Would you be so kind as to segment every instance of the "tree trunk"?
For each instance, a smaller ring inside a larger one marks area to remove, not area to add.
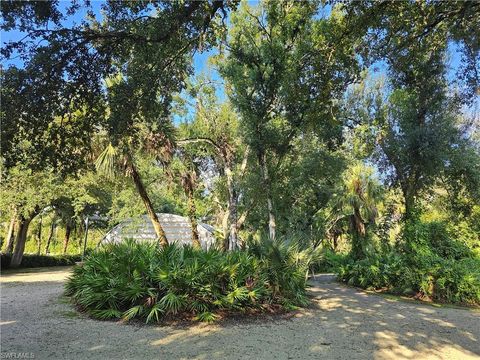
[[[267,203],[269,215],[269,236],[271,240],[275,240],[276,234],[276,223],[275,216],[273,212],[273,204],[270,194],[267,199]]]
[[[406,195],[405,196],[405,214],[404,218],[405,222],[408,222],[412,220],[415,216],[415,210],[414,212],[415,206],[415,202],[413,196],[412,196],[408,194]]]
[[[338,247],[338,238],[339,234],[336,232],[334,232],[333,235],[333,251],[336,252]]]
[[[71,231],[71,226],[68,224],[66,224],[65,230],[65,234],[63,246],[63,254],[65,254],[67,253],[67,249],[69,242]]]
[[[350,215],[350,220],[352,231],[352,248],[351,252],[354,258],[358,260],[366,258],[366,243],[367,239],[366,232],[366,228],[360,213],[360,209],[354,208],[354,214]]]
[[[250,209],[251,208],[247,209],[237,218],[237,221],[236,226],[237,224],[236,231],[238,235],[238,231],[241,230],[246,219],[250,210]],[[237,238],[239,241],[239,247],[243,249],[245,249],[246,245],[245,241]]]
[[[10,263],[10,267],[14,268],[20,265],[22,260],[25,247],[26,237],[27,239],[28,228],[30,223],[33,218],[33,215],[26,219],[23,215],[19,218],[18,223],[17,232],[15,244],[15,248]]]
[[[230,232],[229,225],[229,218],[230,212],[227,203],[227,208],[225,212],[223,214],[221,223],[222,229],[223,238],[222,249],[226,252],[229,248],[229,230]]]
[[[6,249],[5,253],[7,254],[11,254],[13,252],[15,236],[16,218],[16,212],[14,212],[14,214],[11,219],[8,230],[6,240]]]
[[[246,244],[243,240],[238,238],[238,233],[242,226],[244,222],[249,211],[248,208],[239,218],[238,213],[238,206],[239,194],[232,178],[232,190],[233,190],[231,198],[232,200],[231,202],[234,207],[230,212],[231,214],[231,225],[232,223],[230,232],[235,246],[244,249]],[[240,168],[240,172],[238,176],[240,180],[244,177],[247,167],[248,160],[250,152],[250,147],[246,146],[242,162]]]
[[[191,224],[192,238],[192,243],[195,248],[200,248],[201,244],[199,239],[198,228],[198,224],[196,218],[196,209],[194,197],[192,191],[189,191],[187,195],[188,197],[188,211],[189,219]]]
[[[414,219],[417,215],[416,207],[415,194],[415,186],[413,185],[416,181],[409,179],[409,181],[406,181],[402,184],[401,189],[403,194],[405,207],[404,222],[407,223]]]
[[[237,232],[238,227],[237,224],[237,216],[238,218],[237,209],[237,200],[238,202],[237,194],[233,177],[233,173],[230,165],[225,165],[225,172],[227,180],[228,196],[228,219],[229,229],[227,230],[228,234],[226,237],[226,243],[224,247],[226,249],[233,250],[238,247]]]
[[[260,164],[263,182],[264,187],[267,195],[267,205],[269,221],[268,223],[269,229],[269,234],[270,240],[275,240],[276,226],[276,221],[273,209],[273,201],[271,195],[270,185],[270,181],[268,171],[268,167],[266,162],[266,158],[264,153],[262,153],[259,158],[260,158]]]
[[[365,255],[363,245],[364,237],[363,237],[354,230],[352,232],[352,243],[351,256],[356,260],[361,260],[365,258]]]
[[[74,229],[74,239],[76,239],[78,240],[78,244],[80,248],[82,247],[83,243],[83,227],[81,226],[76,226]]]
[[[55,215],[52,219],[51,225],[50,227],[49,236],[48,236],[46,245],[45,249],[45,253],[47,256],[50,252],[50,246],[52,238],[54,233],[55,227],[55,222],[56,220]]]
[[[143,202],[146,208],[149,217],[152,223],[158,238],[159,244],[163,247],[168,246],[168,240],[155,212],[142,181],[131,159],[128,163],[128,171]]]
[[[41,249],[41,242],[42,228],[43,216],[41,216],[40,219],[38,227],[37,238],[37,255],[40,255]]]
[[[55,226],[54,237],[52,238],[53,240],[53,242],[52,242],[54,246],[56,246],[58,242],[58,236],[59,226]]]

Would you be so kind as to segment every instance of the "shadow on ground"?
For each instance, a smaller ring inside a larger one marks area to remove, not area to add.
[[[102,322],[75,315],[70,305],[60,300],[63,288],[63,280],[69,274],[66,269],[19,276],[9,275],[6,283],[2,275],[1,311],[2,352],[32,352],[36,359],[58,358],[127,359],[159,358],[164,359],[370,359],[480,359],[480,314],[469,310],[446,308],[436,308],[426,305],[407,303],[367,294],[361,291],[334,283],[332,277],[323,276],[315,280],[311,289],[312,306],[299,312],[290,318],[231,320],[212,325],[198,324],[186,327],[125,325],[113,322]]]

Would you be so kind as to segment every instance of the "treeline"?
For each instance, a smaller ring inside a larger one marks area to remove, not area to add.
[[[219,246],[227,250],[242,247],[252,238],[265,237],[348,251],[356,262],[380,252],[397,251],[401,243],[414,248],[419,238],[415,229],[433,221],[442,223],[442,231],[478,254],[480,213],[480,163],[478,121],[474,103],[478,102],[479,39],[480,11],[476,2],[371,2],[263,1],[257,6],[235,1],[153,2],[105,2],[101,20],[88,3],[65,6],[54,2],[2,2],[2,30],[26,33],[22,39],[5,43],[1,54],[9,61],[2,73],[2,184],[1,217],[5,224],[4,249],[13,253],[12,266],[20,264],[28,236],[34,242],[42,214],[56,218],[64,229],[66,249],[70,232],[80,231],[85,215],[107,216],[112,224],[132,215],[148,213],[162,246],[168,243],[155,212],[176,212],[191,218],[193,244],[199,246],[195,225],[199,218],[219,227]],[[193,54],[210,50],[215,75],[194,74]],[[456,50],[454,71],[447,59]],[[71,21],[81,14],[89,14],[80,22]]]

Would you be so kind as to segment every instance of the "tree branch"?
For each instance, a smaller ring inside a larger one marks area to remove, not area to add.
[[[216,142],[209,138],[203,137],[199,137],[197,138],[189,138],[176,141],[177,145],[183,146],[184,145],[195,143],[201,143],[199,142],[207,143],[211,145],[219,152],[221,152],[221,148]]]

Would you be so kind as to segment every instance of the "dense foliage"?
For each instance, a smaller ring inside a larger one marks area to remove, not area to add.
[[[309,257],[307,253],[299,251],[296,247],[270,243],[257,245],[250,251],[234,251],[226,253],[214,249],[202,250],[191,247],[180,247],[174,244],[161,248],[150,244],[128,241],[122,244],[110,246],[95,252],[87,258],[82,266],[75,267],[73,274],[66,284],[66,294],[71,297],[74,303],[93,317],[101,319],[120,318],[127,320],[135,318],[158,322],[167,318],[194,318],[201,321],[214,321],[219,314],[226,312],[269,311],[283,309],[290,309],[295,306],[307,304],[306,285]]]
[[[23,254],[81,253],[86,232],[85,218],[102,219],[91,224],[88,247],[94,248],[106,230],[130,217],[147,214],[162,248],[170,245],[156,213],[165,212],[187,216],[191,224],[192,246],[200,246],[196,224],[201,221],[215,226],[219,249],[233,254],[186,249],[190,260],[210,255],[229,268],[237,261],[250,269],[258,261],[261,279],[283,284],[280,298],[268,284],[265,302],[293,302],[304,295],[301,278],[281,267],[281,257],[268,241],[281,241],[304,249],[322,249],[312,268],[328,272],[340,268],[341,279],[355,285],[412,294],[441,301],[478,303],[478,260],[480,256],[480,125],[478,112],[480,61],[479,33],[480,7],[479,2],[263,0],[259,2],[226,0],[168,1],[1,1],[1,30],[8,35],[2,46],[1,167],[0,242],[13,267],[21,265]],[[133,306],[144,314],[143,302],[121,303],[96,310],[125,312]],[[185,281],[190,275],[181,255],[176,255]],[[143,285],[149,287],[157,274],[149,274]],[[214,296],[224,297],[234,290],[222,290]],[[202,284],[214,285],[204,273]],[[168,293],[158,292],[158,302]],[[98,252],[92,259],[107,255]]]
[[[480,258],[473,253],[465,244],[453,238],[446,229],[444,224],[438,222],[410,224],[403,235],[407,238],[415,237],[414,241],[406,241],[393,251],[386,253],[380,253],[373,254],[359,261],[349,259],[337,268],[339,279],[349,284],[364,288],[380,290],[387,290],[393,293],[415,295],[419,298],[445,302],[473,305],[480,305]]]
[[[26,254],[22,259],[22,261],[19,267],[24,268],[48,267],[55,266],[66,266],[73,265],[81,260],[81,255],[42,255]],[[8,269],[10,266],[11,256],[5,254],[1,254],[1,269]]]

